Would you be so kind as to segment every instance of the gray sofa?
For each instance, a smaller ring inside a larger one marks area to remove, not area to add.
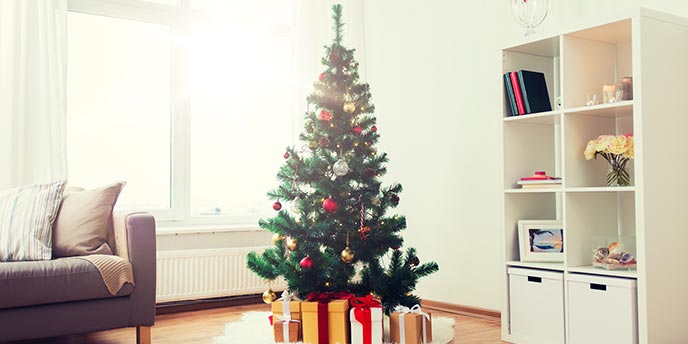
[[[154,323],[155,313],[156,242],[154,217],[145,213],[121,213],[121,224],[115,221],[114,230],[117,240],[115,254],[128,258],[133,267],[134,285],[127,284],[114,296],[109,293],[98,270],[87,260],[76,258],[61,258],[48,261],[26,262],[0,262],[0,342],[9,340],[30,339],[85,333],[123,327],[137,327],[137,343],[150,343],[151,327]]]

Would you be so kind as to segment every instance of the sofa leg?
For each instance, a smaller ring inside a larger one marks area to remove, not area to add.
[[[150,344],[152,343],[151,338],[151,327],[149,326],[138,326],[136,329],[136,334],[137,344]]]

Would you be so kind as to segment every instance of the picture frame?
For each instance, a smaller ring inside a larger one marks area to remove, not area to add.
[[[520,261],[525,262],[564,262],[564,229],[561,221],[551,220],[518,220],[518,234]]]

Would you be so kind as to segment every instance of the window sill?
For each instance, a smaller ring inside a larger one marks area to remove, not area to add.
[[[246,225],[196,225],[176,226],[170,223],[166,224],[164,222],[159,224],[156,233],[157,236],[178,235],[201,234],[225,233],[234,232],[261,232],[265,230],[256,226]]]

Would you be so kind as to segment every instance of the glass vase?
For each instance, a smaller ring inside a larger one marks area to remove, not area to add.
[[[629,159],[627,158],[615,158],[609,160],[610,166],[609,171],[607,175],[607,186],[630,186],[630,176],[626,168],[626,164]]]
[[[511,4],[512,14],[517,23],[526,29],[525,36],[535,33],[534,28],[541,24],[547,16],[548,12],[548,0],[510,0]]]

